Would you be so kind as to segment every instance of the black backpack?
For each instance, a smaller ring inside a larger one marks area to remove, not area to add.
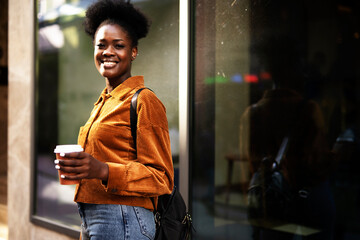
[[[156,231],[155,240],[185,240],[189,239],[193,228],[192,225],[192,220],[190,215],[187,211],[186,205],[178,189],[174,186],[172,193],[159,196],[157,208],[155,207],[155,203],[153,198],[151,198],[154,208],[154,215],[156,226]],[[137,107],[137,99],[140,92],[147,88],[141,88],[134,94],[131,101],[130,112],[130,116],[131,132],[134,142],[136,148],[137,115],[136,111]]]

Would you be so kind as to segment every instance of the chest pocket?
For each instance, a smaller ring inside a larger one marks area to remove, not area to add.
[[[112,125],[99,123],[95,124],[95,122],[90,130],[88,138],[88,144],[92,144],[93,152],[95,153],[99,153],[107,155],[110,159],[119,157],[122,158],[129,158],[129,153],[134,151],[132,146],[130,144],[131,138],[131,134],[129,126],[125,125]]]

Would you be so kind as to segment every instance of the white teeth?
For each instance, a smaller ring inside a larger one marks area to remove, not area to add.
[[[111,67],[116,65],[116,62],[103,62],[103,65],[106,67]]]

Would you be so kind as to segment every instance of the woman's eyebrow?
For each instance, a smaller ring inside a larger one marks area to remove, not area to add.
[[[119,38],[121,39],[113,39],[112,42],[115,42],[124,41],[126,40]],[[101,42],[105,42],[108,40],[106,39],[100,39],[97,41]]]
[[[125,41],[126,40],[119,38],[121,39],[114,39],[113,42]]]

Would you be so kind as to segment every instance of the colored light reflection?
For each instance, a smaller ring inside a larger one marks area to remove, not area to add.
[[[240,74],[236,74],[231,77],[231,81],[237,83],[242,83],[244,81],[242,75]]]
[[[250,83],[258,83],[259,81],[259,79],[257,75],[251,74],[245,74],[244,77],[245,82]]]

